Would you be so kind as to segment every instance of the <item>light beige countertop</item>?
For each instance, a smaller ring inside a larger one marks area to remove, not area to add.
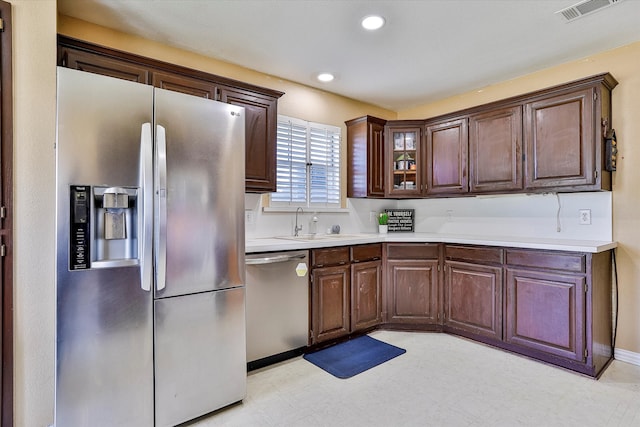
[[[246,240],[246,253],[270,252],[364,244],[382,242],[436,243],[462,244],[520,248],[552,250],[593,253],[603,252],[617,247],[617,242],[607,241],[577,240],[524,237],[492,236],[479,236],[433,233],[392,233],[387,234],[367,233],[350,233],[334,235],[321,234],[314,236],[307,235],[296,238],[292,236],[266,237],[250,238]]]

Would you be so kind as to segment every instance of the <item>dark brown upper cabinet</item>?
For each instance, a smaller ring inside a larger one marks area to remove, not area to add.
[[[605,140],[604,136],[605,124],[611,125],[611,92],[618,82],[609,74],[602,74],[547,90],[528,99],[524,104],[524,146],[526,158],[524,176],[524,186],[526,190],[541,191],[594,191],[611,189],[611,172],[604,167]]]
[[[548,98],[525,104],[525,113],[526,177],[526,188],[536,189],[563,186],[573,186],[594,185],[596,177],[594,129],[595,125],[593,114],[593,97],[595,93],[593,87]]]
[[[58,46],[58,64],[65,67],[121,79],[146,84],[151,84],[151,73],[148,67],[141,64],[129,63],[116,58],[110,58],[99,54],[71,48],[66,48]]]
[[[385,196],[385,161],[384,128],[386,121],[372,116],[366,116],[346,121],[347,130],[347,197],[354,198],[361,198],[365,197],[374,198]]]
[[[58,65],[66,67],[152,85],[161,88],[228,103],[245,108],[245,191],[259,193],[276,191],[276,149],[277,101],[284,93],[203,72],[103,47],[63,36],[58,36]]]
[[[469,192],[467,167],[468,147],[468,138],[467,117],[457,119],[426,124],[426,159],[423,172],[426,176],[426,194],[454,194],[465,193]]]
[[[386,197],[421,197],[423,185],[422,178],[422,170],[424,163],[422,152],[423,148],[422,137],[423,121],[396,120],[387,122],[385,139],[386,149],[386,172],[387,176]]]
[[[611,189],[611,172],[605,168],[605,131],[609,130],[612,122],[611,105],[611,92],[618,82],[609,74],[604,73],[553,87],[425,120],[397,120],[387,121],[384,134],[385,198],[408,198],[454,196],[463,194],[601,191]],[[365,174],[363,155],[359,158],[349,149],[349,167],[354,171],[349,180],[350,187],[355,183],[364,190],[351,197],[371,197],[363,188],[374,188],[379,175]]]
[[[178,75],[174,73],[156,71],[152,73],[152,86],[172,91],[179,92],[190,95],[214,100],[217,99],[217,89],[216,84],[205,80]]]
[[[220,101],[245,108],[245,180],[247,188],[251,188],[253,192],[276,192],[276,154],[277,112],[277,98],[270,96],[263,96],[250,91],[220,85]]]
[[[471,115],[469,119],[469,165],[470,189],[471,193],[520,190],[523,188],[522,155],[522,107],[518,105]]]

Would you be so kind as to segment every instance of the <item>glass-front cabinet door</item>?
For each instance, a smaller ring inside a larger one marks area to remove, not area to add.
[[[421,169],[422,165],[421,156],[421,126],[399,126],[393,124],[387,128],[388,154],[387,158],[389,163],[387,164],[389,181],[387,188],[388,195],[393,196],[413,196],[421,194]]]

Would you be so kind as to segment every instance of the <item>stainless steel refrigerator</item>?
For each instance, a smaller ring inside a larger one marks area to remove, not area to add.
[[[243,399],[246,392],[244,233],[244,109],[235,106],[113,78],[58,67],[57,135],[56,146],[57,177],[56,246],[56,341],[55,426],[163,426],[176,425]]]

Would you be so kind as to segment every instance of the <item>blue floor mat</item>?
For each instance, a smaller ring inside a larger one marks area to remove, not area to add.
[[[349,378],[394,358],[406,352],[406,350],[375,339],[366,335],[353,339],[313,353],[306,354],[302,357],[308,361],[337,377],[343,379]]]

